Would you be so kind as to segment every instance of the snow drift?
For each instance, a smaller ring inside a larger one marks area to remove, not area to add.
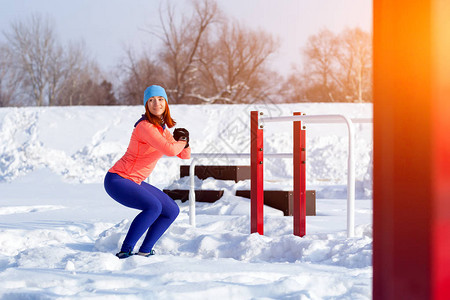
[[[307,217],[307,236],[300,238],[292,235],[292,217],[286,217],[276,209],[265,207],[265,236],[249,233],[249,200],[234,196],[234,190],[248,187],[249,181],[238,182],[196,179],[197,188],[225,190],[224,196],[214,204],[197,203],[197,228],[189,226],[188,204],[179,202],[180,216],[156,245],[157,255],[150,258],[134,257],[119,261],[114,255],[137,211],[122,206],[109,198],[103,189],[103,175],[126,149],[133,125],[142,112],[141,107],[56,107],[52,108],[0,108],[0,299],[308,299],[370,299],[372,271],[372,226],[371,175],[372,126],[365,124],[356,125],[357,173],[356,238],[346,238],[346,177],[347,141],[345,125],[307,125],[307,189],[317,189],[317,216]],[[221,105],[201,106],[171,105],[171,111],[178,125],[190,129],[192,152],[223,153],[249,152],[249,110],[260,110],[271,116],[289,115],[296,111],[312,114],[344,114],[350,117],[371,117],[371,104],[270,104],[264,105]],[[187,178],[179,178],[179,165],[190,163],[176,158],[162,158],[149,180],[158,187],[186,188]],[[271,189],[291,189],[292,160],[276,158],[265,163],[265,187]],[[265,148],[267,153],[291,152],[291,124],[281,123],[265,127]],[[204,164],[249,164],[247,159],[229,161],[221,156]]]

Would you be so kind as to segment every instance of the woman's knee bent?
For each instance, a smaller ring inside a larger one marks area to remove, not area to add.
[[[175,220],[178,216],[180,212],[180,209],[178,205],[174,202],[173,201],[174,205],[169,214],[169,218],[173,220]]]

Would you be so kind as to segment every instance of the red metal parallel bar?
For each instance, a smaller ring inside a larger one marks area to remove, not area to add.
[[[256,232],[263,235],[263,217],[264,194],[263,171],[263,130],[259,126],[259,111],[251,111],[251,234]]]
[[[304,236],[306,233],[306,132],[304,124],[302,122],[300,132],[300,147],[301,155],[300,176],[301,174],[300,183],[300,210],[301,214],[300,217],[300,236]]]
[[[293,174],[293,184],[294,188],[293,193],[293,227],[294,235],[302,237],[306,234],[306,189],[305,170],[306,172],[305,155],[306,150],[305,143],[305,130],[303,130],[301,121],[294,121],[293,124]],[[301,115],[301,112],[295,112],[294,115]]]

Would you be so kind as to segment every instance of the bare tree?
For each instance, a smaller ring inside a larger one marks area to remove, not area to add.
[[[87,58],[84,43],[70,44],[66,47],[61,46],[56,37],[50,20],[39,15],[33,15],[24,22],[16,22],[12,23],[10,32],[4,33],[8,43],[5,47],[5,52],[9,57],[10,69],[14,70],[15,83],[20,86],[22,103],[28,99],[38,106],[47,105],[100,104],[114,102],[109,94],[112,89],[101,75],[98,66]]]
[[[66,59],[65,54],[61,46],[56,46],[50,54],[48,63],[46,67],[47,69],[47,102],[49,106],[54,105],[60,89],[63,83],[67,76],[67,72],[69,72],[69,68],[65,65],[66,63]]]
[[[163,43],[160,53],[160,65],[163,71],[156,81],[163,82],[167,88],[169,96],[176,103],[206,103],[229,102],[247,102],[263,95],[269,90],[267,61],[269,56],[276,51],[276,44],[272,36],[262,31],[250,30],[237,23],[233,24],[225,18],[214,0],[197,0],[193,2],[193,14],[188,17],[184,15],[178,16],[174,7],[168,6],[165,13],[160,11],[161,32],[157,35]],[[146,68],[151,72],[159,71],[158,65],[150,61],[147,56],[140,60],[129,59],[128,65],[130,70],[137,70],[133,62],[140,61],[139,66]]]
[[[0,44],[0,106],[10,106],[16,103],[17,97],[19,93],[20,83],[20,79],[19,74],[12,63],[14,55],[5,44]]]
[[[158,84],[163,86],[167,86],[167,77],[161,67],[154,62],[151,61],[149,57],[145,55],[139,58],[129,49],[126,52],[126,57],[124,62],[119,65],[119,70],[121,85],[119,91],[120,103],[131,105],[141,104],[142,102],[143,93],[146,87],[152,84]]]
[[[314,101],[307,97],[310,87],[311,89],[311,84],[309,84],[309,79],[306,73],[302,72],[298,70],[294,70],[286,79],[283,83],[282,87],[279,93],[283,98],[285,102],[309,102]],[[321,99],[319,98],[311,98],[314,99]]]
[[[85,83],[91,81],[100,81],[101,77],[100,72],[96,64],[90,61],[86,55],[86,51],[84,43],[73,43],[68,45],[62,54],[60,60],[55,59],[53,66],[55,70],[49,74],[53,75],[49,90],[49,100],[54,99],[49,104],[66,105],[78,105],[84,103],[82,95],[86,93]]]
[[[169,96],[176,103],[182,102],[191,89],[195,78],[197,55],[202,38],[206,35],[207,31],[211,26],[221,16],[217,5],[215,1],[207,0],[197,0],[193,2],[193,15],[188,18],[182,16],[179,24],[175,15],[175,11],[173,7],[168,6],[166,16],[160,11],[160,17],[162,28],[162,33],[157,35],[162,39],[164,49],[160,52],[166,74],[169,78],[168,84],[170,88],[168,90]]]
[[[5,34],[10,51],[15,54],[15,59],[14,63],[17,69],[21,74],[23,82],[23,87],[29,92],[29,96],[34,100],[35,105],[39,106],[44,105],[45,95],[49,80],[49,71],[48,67],[51,62],[51,58],[54,57],[57,46],[54,33],[51,25],[49,19],[45,19],[38,15],[32,15],[28,22],[18,22],[12,23],[10,32]]]
[[[371,100],[371,84],[372,80],[371,75],[372,66],[371,43],[371,37],[369,33],[363,31],[359,28],[347,29],[340,34],[338,40],[339,45],[337,58],[340,65],[339,72],[337,79],[341,86],[347,99],[348,100],[361,102],[365,99]]]
[[[348,29],[336,35],[328,30],[322,30],[317,34],[310,37],[302,52],[304,57],[303,71],[297,71],[288,78],[285,85],[289,97],[298,101],[341,101],[354,102],[371,101],[372,80],[371,75],[372,71],[371,38],[369,33],[365,32],[358,28],[353,29]]]
[[[305,71],[309,77],[311,84],[312,97],[318,97],[322,99],[322,101],[336,101],[333,95],[334,85],[334,81],[336,70],[338,49],[336,36],[331,31],[324,29],[317,34],[309,37],[306,45],[303,50],[305,66]]]
[[[105,80],[104,79],[101,83],[97,83],[89,79],[80,86],[81,88],[76,91],[77,92],[74,105],[117,105],[118,103],[113,91],[111,83]]]
[[[198,57],[198,73],[195,86],[192,90],[190,96],[206,102],[213,103],[217,101],[222,102],[247,102],[252,101],[269,90],[274,84],[268,84],[269,72],[266,65],[269,56],[275,52],[276,46],[274,39],[266,32],[248,29],[237,23],[231,25],[227,22],[223,22],[220,28],[215,41],[208,39],[203,40]]]
[[[77,63],[76,65],[67,64],[70,68],[61,85],[55,102],[59,105],[115,105],[119,104],[114,94],[112,83],[108,81],[103,77],[102,73],[96,63],[88,60],[82,60],[83,63],[79,64],[80,61],[75,59]]]
[[[48,84],[48,105],[73,105],[72,93],[75,93],[81,84],[84,77],[89,78],[85,80],[92,80],[101,81],[97,65],[91,62],[87,56],[84,42],[78,43],[70,43],[65,48],[61,47],[57,47],[51,57],[48,66],[49,79]]]

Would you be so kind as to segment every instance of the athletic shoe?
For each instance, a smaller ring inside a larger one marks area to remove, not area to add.
[[[128,258],[129,257],[133,255],[133,253],[131,251],[127,252],[120,251],[119,253],[116,253],[116,256],[120,259]]]
[[[143,257],[148,257],[156,254],[154,250],[152,250],[148,253],[140,252],[136,253],[136,255],[145,256]]]

